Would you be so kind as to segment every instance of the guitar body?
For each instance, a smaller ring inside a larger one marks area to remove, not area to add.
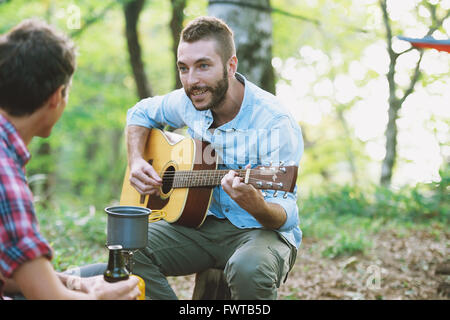
[[[120,205],[129,205],[147,207],[153,210],[162,210],[166,212],[165,220],[170,223],[175,223],[186,226],[193,227],[200,227],[205,219],[212,195],[213,187],[177,188],[173,188],[169,185],[163,184],[160,191],[160,196],[146,196],[144,203],[141,203],[141,196],[129,182],[129,166],[127,166],[122,189],[120,201]],[[205,149],[208,144],[204,142],[171,133],[166,133],[158,129],[151,129],[144,153],[144,159],[150,163],[161,178],[165,176],[173,174],[177,171],[216,170],[217,166],[216,161],[204,161],[203,157]]]

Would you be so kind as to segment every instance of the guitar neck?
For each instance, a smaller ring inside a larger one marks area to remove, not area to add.
[[[166,172],[163,177],[163,184],[171,184],[173,188],[181,188],[204,187],[214,187],[220,185],[222,179],[230,170],[197,170],[195,171],[184,171]],[[238,173],[239,177],[245,178],[246,170],[234,170]]]
[[[259,166],[253,169],[245,169],[235,170],[239,177],[243,178],[245,183],[249,184],[258,189],[267,189],[293,192],[297,176],[298,166],[271,167],[263,166]],[[214,187],[220,185],[222,179],[230,170],[207,170],[177,171],[173,170],[164,172],[162,177],[163,183],[163,189],[168,190],[172,188]]]

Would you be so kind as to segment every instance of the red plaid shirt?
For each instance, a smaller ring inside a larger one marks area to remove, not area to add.
[[[12,124],[0,114],[0,273],[6,278],[10,278],[16,269],[25,262],[45,255],[48,259],[52,259],[52,251],[48,243],[40,233],[33,204],[33,197],[26,180],[24,166],[29,160],[31,156],[25,144]],[[2,284],[0,279],[0,298]]]

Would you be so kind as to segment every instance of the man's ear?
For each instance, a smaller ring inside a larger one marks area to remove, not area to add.
[[[52,109],[57,108],[64,99],[64,91],[65,85],[62,85],[56,89],[50,96],[47,102],[48,107]]]
[[[228,73],[230,77],[234,78],[235,74],[237,70],[238,60],[236,56],[234,54],[228,61],[227,65]]]

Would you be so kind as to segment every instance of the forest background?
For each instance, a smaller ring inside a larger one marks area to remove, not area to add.
[[[78,63],[66,111],[48,139],[34,139],[30,147],[32,159],[27,166],[27,175],[34,194],[37,214],[43,232],[55,250],[53,264],[57,270],[106,260],[105,238],[106,218],[103,208],[118,203],[127,160],[124,133],[127,110],[144,97],[164,94],[180,86],[175,65],[175,50],[181,28],[189,21],[200,15],[216,15],[229,23],[236,35],[239,64],[238,70],[250,80],[277,95],[290,110],[302,128],[305,142],[305,150],[298,177],[300,218],[304,240],[290,280],[282,288],[280,298],[287,299],[423,299],[448,297],[448,276],[440,276],[439,267],[448,263],[450,152],[449,137],[450,105],[450,54],[430,49],[418,50],[396,37],[401,35],[417,38],[432,36],[437,39],[448,39],[450,31],[450,0],[366,0],[360,1],[300,0],[102,0],[54,1],[0,0],[0,33],[4,33],[23,19],[37,17],[51,23],[72,36],[78,48]],[[170,279],[181,298],[188,298],[192,287],[192,277]]]

